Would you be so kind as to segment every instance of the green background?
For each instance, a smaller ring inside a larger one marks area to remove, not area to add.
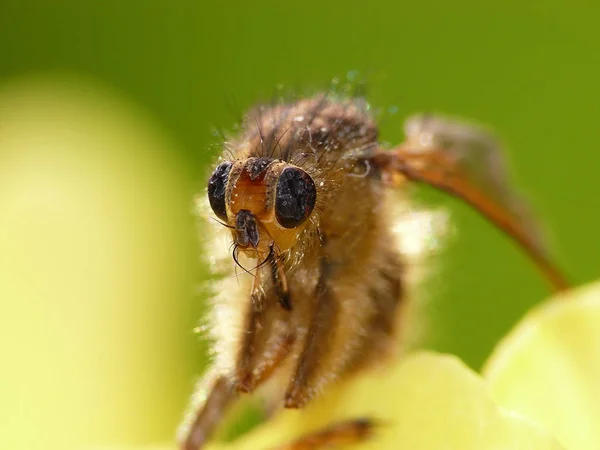
[[[201,295],[193,287],[204,278],[203,257],[198,257],[190,206],[192,195],[202,189],[209,164],[216,154],[212,126],[229,127],[236,121],[227,104],[232,97],[241,109],[272,95],[278,85],[299,89],[327,85],[335,76],[343,80],[350,70],[365,74],[369,101],[378,108],[398,107],[398,112],[382,122],[382,140],[396,144],[402,139],[402,117],[417,111],[438,111],[475,119],[493,126],[508,144],[514,177],[527,194],[544,223],[553,254],[575,284],[594,279],[600,271],[597,232],[600,227],[600,198],[596,184],[600,162],[597,139],[600,116],[600,6],[580,0],[482,2],[473,0],[415,2],[347,1],[257,2],[153,1],[3,1],[0,5],[0,86],[29,76],[80,77],[133,105],[172,142],[180,188],[176,200],[180,248],[169,264],[183,268],[177,289],[164,297],[164,327],[156,328],[145,344],[149,353],[158,340],[164,348],[178,348],[177,359],[168,366],[156,365],[161,372],[160,383],[150,383],[136,395],[144,398],[144,406],[128,405],[131,424],[116,427],[109,421],[81,440],[97,442],[150,442],[169,439],[190,391],[193,377],[203,369],[203,346],[191,332],[203,310]],[[436,269],[427,289],[433,325],[428,342],[435,349],[456,354],[478,369],[497,341],[525,311],[548,295],[548,286],[514,245],[465,207],[427,190],[420,195],[425,202],[449,207],[456,231],[434,262]],[[157,386],[163,394],[157,406],[151,399]],[[17,302],[21,299],[4,297],[1,302]],[[132,423],[155,424],[147,429]],[[76,411],[63,412],[66,421]],[[102,332],[110,333],[110,323]]]

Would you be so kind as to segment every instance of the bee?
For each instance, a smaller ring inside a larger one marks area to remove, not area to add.
[[[300,409],[339,380],[345,379],[394,355],[407,298],[406,280],[407,266],[392,231],[391,203],[412,183],[424,183],[466,202],[512,239],[527,253],[556,290],[564,289],[568,284],[547,254],[524,200],[511,189],[499,141],[486,128],[436,115],[415,115],[405,120],[405,141],[395,148],[383,149],[379,143],[378,128],[364,101],[325,93],[294,101],[256,107],[247,114],[239,134],[225,142],[223,155],[210,177],[205,198],[220,227],[221,241],[211,240],[213,244],[227,249],[228,268],[238,267],[245,276],[236,283],[224,276],[210,313],[210,332],[214,342],[214,362],[195,393],[188,415],[179,433],[182,450],[199,450],[238,395],[260,391],[270,404]],[[333,425],[316,434],[281,448],[296,450],[356,441],[369,437],[373,421],[366,417],[352,422]]]

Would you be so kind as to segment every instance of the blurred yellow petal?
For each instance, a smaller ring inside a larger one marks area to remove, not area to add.
[[[304,434],[345,419],[369,417],[379,422],[374,439],[352,448],[377,450],[408,449],[458,449],[462,450],[511,449],[557,449],[561,447],[543,431],[516,416],[500,410],[493,401],[484,382],[455,357],[426,353],[417,353],[398,362],[394,367],[356,379],[335,389],[303,410],[285,410],[272,419],[231,444],[212,444],[209,449],[253,450],[270,449]]]
[[[532,311],[500,344],[487,364],[483,375],[489,380],[494,398],[502,405],[527,417],[549,430],[570,450],[600,449],[600,283],[595,283],[560,295]]]
[[[188,295],[186,289],[191,279],[186,264],[192,257],[188,192],[177,150],[147,113],[100,84],[73,76],[38,77],[0,82],[0,366],[0,449],[14,450],[38,448],[67,450],[98,442],[142,443],[150,440],[167,439],[173,432],[183,396],[188,389],[186,376],[179,370],[186,340],[178,339],[178,316],[185,311],[171,307],[174,301]]]

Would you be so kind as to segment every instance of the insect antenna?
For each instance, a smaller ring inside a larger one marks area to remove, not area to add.
[[[292,302],[291,302],[289,286],[281,258],[278,254],[276,257],[271,258],[271,265],[272,277],[278,296],[281,307],[288,311],[292,310]]]
[[[232,254],[232,258],[237,266],[238,266],[245,271],[245,272],[254,277],[255,275],[243,266],[241,264],[239,261],[238,257],[239,253],[239,246],[235,243],[234,248]]]
[[[236,264],[234,264],[234,274],[238,285],[240,284],[239,282],[238,265]],[[233,248],[232,252],[232,256],[236,254],[235,253],[237,249],[237,244],[234,242],[232,242],[232,244],[229,249]],[[235,258],[233,258],[234,260],[235,262]]]
[[[227,224],[221,221],[214,217],[211,217],[211,219],[223,226],[227,228],[233,229],[236,227]]]
[[[271,267],[271,279],[275,287],[281,307],[288,311],[292,310],[292,305],[291,301],[288,281],[284,269],[280,250],[279,248],[275,249],[276,244],[273,242],[270,246],[269,256],[259,265],[261,266],[268,262]]]
[[[269,249],[269,252],[265,259],[251,270],[257,270],[261,268],[270,262],[271,258],[274,256],[274,252],[273,245],[271,245]]]

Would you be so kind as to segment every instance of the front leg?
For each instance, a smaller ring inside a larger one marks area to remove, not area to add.
[[[211,435],[218,424],[221,420],[230,404],[234,401],[237,395],[231,378],[221,375],[209,373],[198,385],[192,398],[192,403],[184,421],[179,430],[178,435],[181,450],[199,450]]]
[[[278,368],[288,355],[291,350],[295,340],[295,333],[290,327],[291,306],[290,299],[290,294],[285,280],[285,291],[281,287],[281,276],[276,275],[279,267],[275,258],[272,258],[271,266],[272,276],[272,286],[263,294],[261,284],[262,270],[257,271],[255,278],[255,285],[252,290],[251,298],[246,315],[246,323],[239,344],[239,348],[235,365],[236,381],[236,389],[241,392],[251,393]]]
[[[327,370],[324,363],[326,356],[330,351],[329,343],[332,339],[331,335],[337,324],[339,313],[338,305],[329,286],[331,267],[328,261],[323,257],[320,266],[320,276],[316,287],[311,323],[304,339],[304,344],[295,370],[285,395],[285,408],[301,408],[316,395],[325,375],[329,378],[333,374],[329,373],[325,374],[321,373],[322,366]]]
[[[257,269],[252,289],[243,314],[243,325],[236,342],[237,348],[233,363],[228,367],[216,366],[198,385],[192,398],[192,403],[179,433],[180,449],[185,450],[199,450],[210,437],[231,404],[236,400],[239,392],[251,392],[270,376],[287,356],[294,342],[294,335],[288,324],[290,311],[281,307],[274,288],[267,288],[266,292],[262,291],[262,271]]]

